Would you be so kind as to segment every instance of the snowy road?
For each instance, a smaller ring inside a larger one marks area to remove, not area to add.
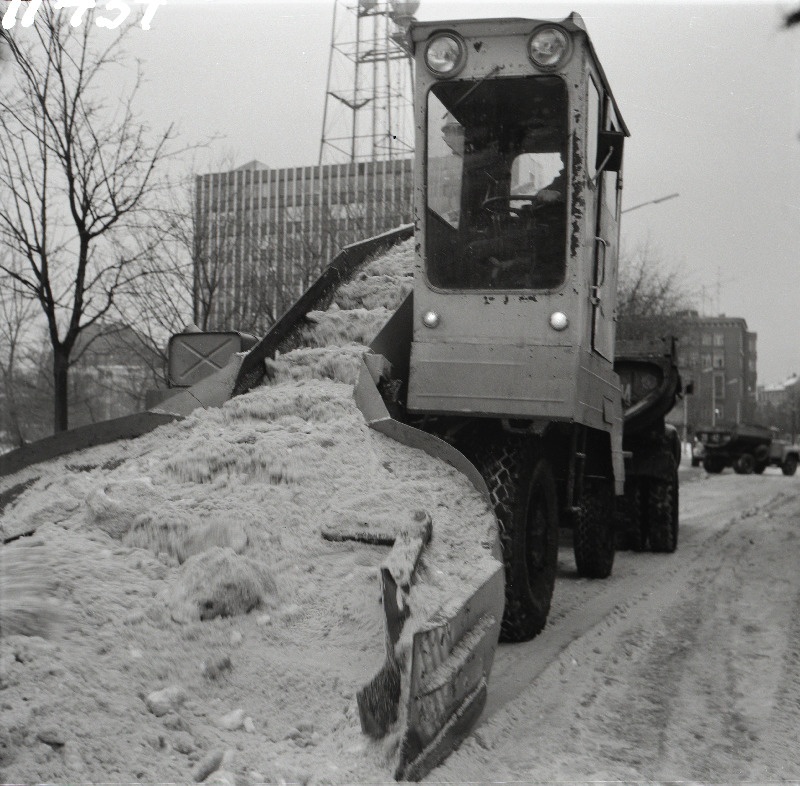
[[[680,547],[674,555],[618,553],[611,579],[595,583],[577,577],[569,548],[562,548],[552,614],[544,633],[528,644],[500,646],[492,676],[489,701],[479,729],[451,759],[429,776],[430,781],[674,780],[735,781],[797,780],[800,776],[800,757],[796,746],[797,715],[800,704],[800,580],[797,569],[800,552],[800,481],[769,469],[763,476],[706,476],[702,470],[682,470]]]

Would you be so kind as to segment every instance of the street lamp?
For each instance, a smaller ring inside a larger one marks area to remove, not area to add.
[[[644,206],[652,204],[656,204],[678,197],[680,193],[674,193],[659,198],[647,201],[621,211],[622,214],[627,213]]]

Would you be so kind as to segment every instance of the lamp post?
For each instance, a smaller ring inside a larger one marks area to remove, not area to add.
[[[622,214],[630,212],[644,206],[652,204],[656,204],[678,197],[680,193],[673,193],[668,195],[655,199],[640,203],[629,208],[625,209],[621,211]]]

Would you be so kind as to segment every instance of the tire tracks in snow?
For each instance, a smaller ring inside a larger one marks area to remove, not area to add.
[[[605,582],[589,582],[576,578],[568,552],[562,552],[551,621],[541,635],[528,644],[500,646],[491,680],[489,700],[478,731],[432,778],[440,780],[666,779],[741,780],[798,777],[800,766],[792,768],[797,706],[800,699],[800,599],[794,567],[800,540],[792,529],[800,503],[800,493],[791,479],[765,476],[746,483],[736,475],[685,485],[681,500],[682,540],[676,555],[619,554],[613,577]]]

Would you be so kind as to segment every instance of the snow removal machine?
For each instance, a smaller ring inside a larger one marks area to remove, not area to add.
[[[575,12],[561,22],[510,18],[410,23],[406,44],[415,64],[415,224],[345,248],[313,284],[252,349],[232,352],[228,365],[152,410],[153,418],[185,415],[198,406],[216,406],[265,382],[269,359],[300,346],[308,313],[327,308],[340,285],[354,277],[376,251],[414,235],[415,265],[412,291],[374,339],[363,361],[354,396],[371,428],[441,458],[466,474],[494,507],[499,535],[485,546],[496,556],[493,569],[475,578],[473,594],[449,604],[409,633],[407,592],[437,523],[421,520],[398,540],[381,570],[386,632],[386,665],[358,694],[362,730],[376,739],[391,732],[400,738],[394,774],[397,779],[419,780],[463,741],[482,713],[497,642],[531,640],[546,624],[556,577],[560,529],[571,529],[578,575],[600,579],[610,576],[615,557],[615,503],[629,498],[645,518],[651,508],[663,517],[665,505],[641,506],[642,483],[626,484],[626,466],[645,450],[651,467],[648,477],[678,479],[672,444],[663,434],[663,416],[679,390],[668,366],[631,356],[624,372],[648,389],[637,397],[633,430],[658,435],[626,447],[623,390],[615,365],[615,319],[623,144],[628,132],[581,18]],[[650,406],[659,409],[652,419],[640,417]]]
[[[681,390],[674,365],[634,353],[625,359],[626,380],[637,389],[631,419],[625,421],[622,385],[615,369],[616,296],[623,148],[627,130],[580,15],[574,13],[562,21],[491,19],[410,23],[406,42],[415,64],[415,225],[346,248],[255,348],[242,357],[233,393],[244,393],[265,379],[265,359],[301,346],[301,328],[309,311],[327,308],[338,286],[354,277],[376,248],[415,236],[414,289],[371,343],[356,390],[356,400],[371,427],[451,463],[488,496],[498,521],[497,570],[476,579],[476,592],[454,612],[438,614],[414,633],[412,651],[399,656],[397,646],[407,614],[397,588],[410,579],[428,533],[414,534],[411,565],[382,569],[387,636],[387,664],[358,696],[363,731],[377,738],[403,722],[395,778],[416,780],[434,767],[467,735],[482,711],[497,640],[528,641],[545,627],[554,588],[561,528],[570,528],[578,575],[600,579],[610,576],[614,560],[616,500],[635,513],[641,532],[648,533],[648,516],[669,516],[671,542],[654,524],[656,551],[677,543],[677,485],[666,488],[672,507],[641,504],[644,482],[625,483],[626,463],[645,455],[650,467],[641,476],[677,482],[676,457],[662,420]],[[627,421],[638,435],[625,450],[623,432]]]
[[[413,290],[371,344],[356,391],[357,401],[372,427],[451,462],[487,492],[499,524],[500,575],[487,576],[458,613],[436,619],[415,634],[409,662],[398,664],[394,654],[404,617],[395,599],[396,582],[385,573],[384,600],[387,622],[387,666],[360,696],[363,729],[376,737],[388,731],[390,719],[405,718],[396,778],[418,778],[442,760],[466,735],[482,711],[496,640],[525,641],[539,633],[546,623],[556,576],[560,528],[571,528],[578,574],[600,579],[610,576],[615,554],[615,499],[625,492],[625,463],[622,389],[614,365],[617,272],[623,143],[628,132],[580,15],[556,22],[522,19],[412,22],[406,39],[415,64],[415,265]],[[246,355],[239,374],[239,393],[261,380],[263,355],[293,348],[303,315],[330,302],[331,291],[358,268],[356,249],[328,271],[265,340],[263,352]],[[674,404],[675,389],[666,387],[658,400]],[[640,377],[642,369],[632,357],[627,368]]]

